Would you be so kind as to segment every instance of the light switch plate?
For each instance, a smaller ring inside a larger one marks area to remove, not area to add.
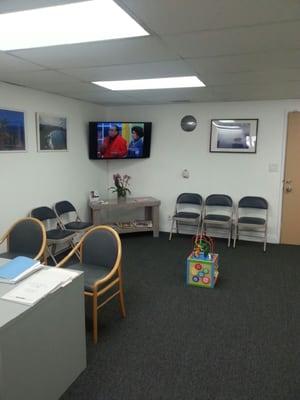
[[[273,172],[278,172],[278,164],[276,163],[270,163],[269,166],[268,170],[270,171],[268,172],[275,173]]]

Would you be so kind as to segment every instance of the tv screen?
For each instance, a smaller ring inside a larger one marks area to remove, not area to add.
[[[135,159],[148,158],[150,155],[151,134],[152,122],[89,122],[89,159]]]

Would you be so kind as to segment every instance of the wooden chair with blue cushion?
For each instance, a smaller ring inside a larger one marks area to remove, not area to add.
[[[46,237],[46,231],[44,225],[37,219],[29,217],[18,220],[13,224],[11,228],[6,232],[0,240],[1,245],[5,240],[7,243],[7,251],[1,254],[0,255],[1,258],[13,259],[18,256],[26,256],[37,260],[44,261],[47,240]]]
[[[268,209],[268,204],[267,200],[261,197],[255,196],[245,196],[239,201],[238,205],[237,216],[237,220],[235,225],[234,248],[236,244],[236,240],[239,238],[239,234],[243,231],[245,235],[246,235],[255,231],[258,233],[262,233],[262,237],[258,235],[254,235],[256,239],[262,238],[264,245],[263,249],[266,251],[267,237],[267,231]]]
[[[126,317],[122,279],[121,268],[121,263],[122,251],[120,238],[117,232],[109,226],[97,226],[92,228],[84,234],[79,242],[73,249],[61,262],[57,264],[57,267],[65,266],[72,269],[84,272],[84,279],[85,283],[84,292],[85,296],[92,299],[93,342],[96,344],[98,340],[98,311],[107,303],[114,298],[118,297],[122,317]],[[77,251],[80,255],[80,263],[64,265]],[[111,294],[107,292],[114,290]]]

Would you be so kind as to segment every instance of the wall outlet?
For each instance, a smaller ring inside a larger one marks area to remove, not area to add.
[[[167,219],[168,217],[168,221],[171,221],[172,219],[172,215],[168,215]]]

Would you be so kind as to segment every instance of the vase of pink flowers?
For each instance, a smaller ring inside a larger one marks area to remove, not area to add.
[[[131,192],[129,188],[129,182],[131,178],[131,177],[126,174],[122,176],[118,173],[113,175],[114,186],[113,186],[109,188],[113,193],[117,193],[118,202],[119,201],[126,201],[126,197],[128,193],[130,194]]]

